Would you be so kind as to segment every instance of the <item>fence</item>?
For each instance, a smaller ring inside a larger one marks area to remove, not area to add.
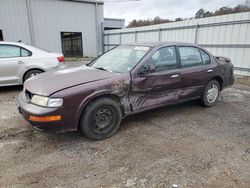
[[[250,76],[250,12],[242,13],[219,16],[199,19],[195,19],[183,21],[157,25],[134,28],[116,30],[106,31],[104,32],[103,43],[103,50],[106,51],[120,44],[135,42],[173,41],[194,43],[204,47],[214,55],[229,57],[232,61],[235,67],[235,74]]]

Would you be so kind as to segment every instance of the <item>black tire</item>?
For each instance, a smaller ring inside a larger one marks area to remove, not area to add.
[[[208,82],[205,89],[203,94],[201,98],[201,102],[202,106],[209,107],[213,106],[217,103],[220,93],[220,83],[219,85],[218,81],[214,80],[212,80]],[[212,99],[208,97],[208,93],[209,89],[213,88],[214,87],[218,89],[218,93],[216,95],[216,91],[213,98],[213,101]]]
[[[90,102],[84,110],[80,120],[79,128],[83,134],[87,137],[91,139],[98,140],[104,139],[110,137],[119,129],[121,121],[122,115],[121,110],[118,103],[110,98],[104,97],[102,97]]]
[[[23,80],[24,82],[28,79],[33,75],[35,75],[43,73],[43,71],[41,70],[36,70],[38,69],[34,70],[31,70],[25,73],[24,79]]]

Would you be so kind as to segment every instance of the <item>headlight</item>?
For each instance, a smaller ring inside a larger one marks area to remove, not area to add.
[[[48,107],[59,107],[63,105],[63,99],[59,98],[52,98],[46,97],[35,95],[34,95],[31,100],[31,103],[41,106]]]
[[[49,98],[48,103],[48,107],[59,107],[63,105],[63,99],[59,98]]]

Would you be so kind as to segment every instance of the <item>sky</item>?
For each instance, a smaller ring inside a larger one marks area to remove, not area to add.
[[[106,2],[109,1],[126,1],[124,0],[105,0],[104,9],[104,17],[111,18],[121,18],[126,20],[126,25],[134,19],[152,19],[158,16],[162,18],[169,19],[174,19],[178,17],[184,18],[188,18],[193,17],[200,8],[204,8],[206,10],[213,11],[224,6],[233,7],[239,4],[247,2],[244,0],[145,0],[125,2]]]

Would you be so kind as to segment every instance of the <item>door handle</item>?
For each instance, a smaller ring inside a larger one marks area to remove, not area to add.
[[[175,78],[179,77],[179,75],[172,75],[171,78]]]
[[[211,69],[206,72],[209,73],[213,72],[213,70]]]
[[[18,64],[24,64],[26,62],[20,61],[18,61]]]

